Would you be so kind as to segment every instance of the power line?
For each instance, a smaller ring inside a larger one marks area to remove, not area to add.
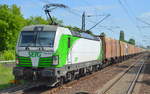
[[[80,14],[76,12],[75,13],[75,9],[69,8],[68,9],[64,9],[67,11],[72,14],[77,15],[75,16],[81,17],[81,14]]]
[[[131,13],[131,17],[132,15],[135,20],[136,27],[140,34],[140,37],[142,33],[141,32],[142,29],[141,29],[139,24],[138,23],[136,18],[137,18],[134,13],[133,11],[127,2],[127,0],[123,0],[126,5],[130,11]]]
[[[137,20],[141,22],[150,26],[150,23],[147,22],[139,18],[136,18]]]
[[[112,27],[107,28],[109,27],[105,27],[105,29],[110,31],[113,32],[114,32],[112,29]],[[83,2],[90,6],[91,6],[91,3],[87,2],[86,0],[82,0]],[[101,11],[103,10],[98,9],[100,8],[94,7],[92,7],[96,10],[100,10]],[[96,22],[90,21],[87,22],[91,22],[95,24],[96,24]],[[102,15],[105,16],[107,15]],[[102,26],[98,26],[100,27]],[[97,20],[97,17],[96,18]],[[113,22],[113,24],[114,24],[114,23]],[[97,27],[97,29],[98,29],[98,28]],[[100,29],[101,28],[99,28],[99,29]]]
[[[128,9],[124,5],[121,0],[118,0],[119,3],[127,15],[131,22],[134,24],[138,31],[141,32],[141,29],[139,28],[139,26],[136,21],[133,20],[133,18],[137,19],[134,17],[135,15],[131,13],[132,14],[132,16],[130,15],[130,13],[129,13]],[[126,6],[128,6],[129,7],[129,5],[127,4],[127,2],[126,2]],[[133,18],[132,18],[133,17]]]
[[[102,22],[111,15],[109,14],[106,16],[97,23],[92,27],[89,29],[89,31],[95,27]]]
[[[132,22],[134,25],[134,22],[131,15],[130,14],[128,10],[121,1],[122,0],[118,0],[119,3],[129,18]]]
[[[131,14],[136,21],[135,20],[135,24],[138,26],[136,26],[141,33],[141,29],[137,21],[135,14],[127,2],[127,0],[123,0],[128,8],[131,12]]]
[[[65,8],[65,10],[72,14],[76,15],[76,16],[80,17],[82,16],[78,13],[74,11],[78,11],[74,9],[73,9],[69,7],[67,8]],[[47,3],[52,3],[46,0],[39,0],[40,2]]]

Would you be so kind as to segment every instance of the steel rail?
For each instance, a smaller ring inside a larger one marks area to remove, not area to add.
[[[129,87],[127,92],[125,93],[128,94],[132,94],[133,91],[136,84],[136,80],[137,81],[142,70],[145,62],[143,60],[143,62],[140,67],[140,68],[137,73],[134,80],[132,81]]]
[[[98,94],[105,94],[114,86],[115,86],[116,83],[123,78],[125,74],[129,72],[129,70],[133,68],[133,67],[138,64],[140,63],[135,63],[131,65],[128,67],[129,68],[125,70],[124,73],[123,73],[116,79],[115,79],[114,83],[113,81],[111,85],[107,87],[108,88],[100,93],[100,91]]]

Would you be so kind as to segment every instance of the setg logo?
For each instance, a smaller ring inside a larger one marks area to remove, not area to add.
[[[28,55],[29,53],[29,57],[41,57],[41,52],[29,52]]]

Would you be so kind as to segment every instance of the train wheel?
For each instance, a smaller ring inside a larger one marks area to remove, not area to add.
[[[71,79],[71,81],[75,80],[75,74],[73,72]]]
[[[60,77],[59,79],[58,77],[58,84],[57,82],[56,87],[61,86],[64,84],[64,77]]]

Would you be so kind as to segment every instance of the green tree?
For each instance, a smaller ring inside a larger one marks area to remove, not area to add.
[[[69,26],[64,26],[64,27],[76,32],[80,32],[83,31],[79,28],[74,26],[75,27]]]
[[[1,43],[0,47],[0,51],[3,50],[7,49],[9,44],[8,41],[9,37],[7,36],[9,32],[7,31],[8,25],[5,21],[0,20],[0,45]]]
[[[94,35],[92,31],[88,30],[84,31],[89,34]]]
[[[59,25],[63,25],[63,20],[60,20],[55,17],[52,17],[53,21],[57,24]],[[48,22],[51,23],[51,21],[52,20],[48,19]]]
[[[64,26],[64,27],[69,29],[75,32],[85,32],[89,34],[94,35],[91,31],[88,30],[84,31],[79,28],[75,26],[74,27],[70,26]]]
[[[121,41],[125,41],[124,38],[124,31],[121,30],[120,32],[120,36],[119,40]]]
[[[42,24],[48,24],[48,21],[39,16],[35,17],[32,17],[31,15],[31,17],[27,19],[27,25],[31,25]]]
[[[107,35],[103,32],[99,35],[101,36],[105,36]]]
[[[0,40],[1,44],[0,47],[0,51],[4,50],[13,49],[15,47],[18,34],[21,29],[25,24],[26,26],[26,22],[22,15],[20,11],[20,8],[15,5],[10,6],[3,4],[5,5],[0,5]]]
[[[32,25],[43,24],[47,24],[51,23],[51,20],[50,19],[46,20],[40,16],[32,17],[31,15],[31,17],[27,19],[27,25]],[[62,25],[63,23],[63,21],[61,20],[56,19],[58,18],[52,17],[53,21],[59,25]]]
[[[128,43],[134,45],[135,45],[135,40],[131,38],[132,39],[129,39]]]

